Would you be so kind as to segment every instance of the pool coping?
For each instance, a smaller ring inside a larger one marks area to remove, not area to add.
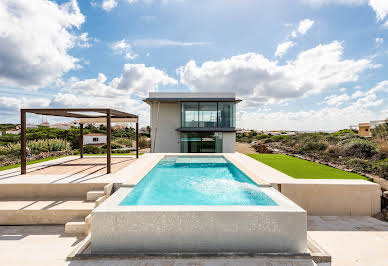
[[[143,154],[141,159],[122,169],[113,175],[122,178],[124,174],[127,175],[131,172],[131,175],[126,181],[122,182],[121,187],[133,187],[137,185],[159,161],[166,157],[173,156],[223,156],[229,161],[233,164],[253,181],[261,187],[272,187],[273,185],[262,178],[256,173],[251,170],[247,167],[239,160],[234,157],[234,153],[192,153],[188,154],[176,153],[151,153],[147,154]]]

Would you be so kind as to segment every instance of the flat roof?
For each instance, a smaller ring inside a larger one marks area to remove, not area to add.
[[[194,101],[209,101],[207,102],[218,101],[234,102],[238,103],[242,100],[235,97],[235,93],[215,92],[210,93],[206,92],[192,92],[194,93],[188,92],[150,92],[149,97],[143,100],[143,101],[147,103],[156,102],[171,102]]]

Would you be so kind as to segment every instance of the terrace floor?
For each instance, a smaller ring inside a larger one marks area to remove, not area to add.
[[[102,183],[107,183],[115,181],[115,174],[131,164],[136,160],[135,156],[127,155],[123,155],[119,156],[112,156],[111,174],[107,175],[106,161],[106,157],[98,156],[88,156],[81,159],[77,156],[69,156],[53,160],[27,166],[27,175],[20,175],[20,167],[0,172],[0,184],[36,184],[73,183],[83,183],[87,182]]]
[[[179,262],[171,260],[163,260],[156,258],[152,260],[141,260],[137,259],[129,260],[97,260],[65,261],[65,258],[70,252],[82,239],[76,235],[69,235],[64,233],[64,226],[0,226],[0,255],[3,265],[50,265],[54,266],[59,265],[178,265],[218,265],[201,259],[190,259],[183,262]],[[308,234],[322,247],[332,255],[332,266],[363,265],[367,265],[380,266],[387,265],[386,248],[388,245],[388,223],[380,221],[371,217],[347,217],[325,216],[308,216]],[[251,265],[251,261],[248,260],[244,262],[238,259],[237,260],[222,265],[236,265],[238,260],[240,265]],[[21,251],[24,256],[19,256]],[[296,264],[286,264],[289,265],[298,265]]]

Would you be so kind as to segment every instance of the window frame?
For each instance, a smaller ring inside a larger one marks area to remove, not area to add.
[[[225,101],[181,101],[180,104],[180,126],[183,128],[191,128],[185,126],[186,121],[183,121],[183,104],[186,103],[196,103],[197,105],[197,115],[198,121],[196,121],[197,123],[197,128],[205,128],[199,126],[200,124],[200,114],[199,116],[200,110],[199,111],[200,106],[200,103],[207,103],[211,102],[212,103],[216,103],[216,112],[217,116],[215,129],[216,128],[235,128],[235,126],[229,127],[220,127],[219,105],[219,103],[234,103],[235,106],[235,102]],[[232,121],[235,121],[235,117],[231,117]],[[233,115],[235,115],[235,112],[233,112]]]

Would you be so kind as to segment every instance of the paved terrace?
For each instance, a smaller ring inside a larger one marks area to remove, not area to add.
[[[76,266],[81,265],[190,265],[269,265],[250,259],[241,260],[237,259],[221,260],[190,259],[185,261],[175,261],[171,259],[128,260],[108,260],[65,261],[66,256],[74,249],[81,240],[82,236],[65,234],[63,226],[0,226],[0,251],[1,263],[5,265],[48,265],[55,266],[72,265]],[[333,266],[345,266],[364,265],[383,266],[387,265],[386,250],[388,243],[388,223],[369,217],[361,217],[309,216],[308,221],[308,232],[309,236],[331,254]],[[23,251],[23,256],[20,256],[16,250]],[[280,263],[277,265],[286,265]]]
[[[0,184],[37,184],[86,183],[119,183],[122,181],[114,174],[136,161],[135,156],[126,156],[112,156],[112,174],[106,174],[106,157],[102,156],[88,156],[81,159],[77,156],[69,156],[27,166],[27,175],[20,175],[20,168],[16,168],[0,172]]]

